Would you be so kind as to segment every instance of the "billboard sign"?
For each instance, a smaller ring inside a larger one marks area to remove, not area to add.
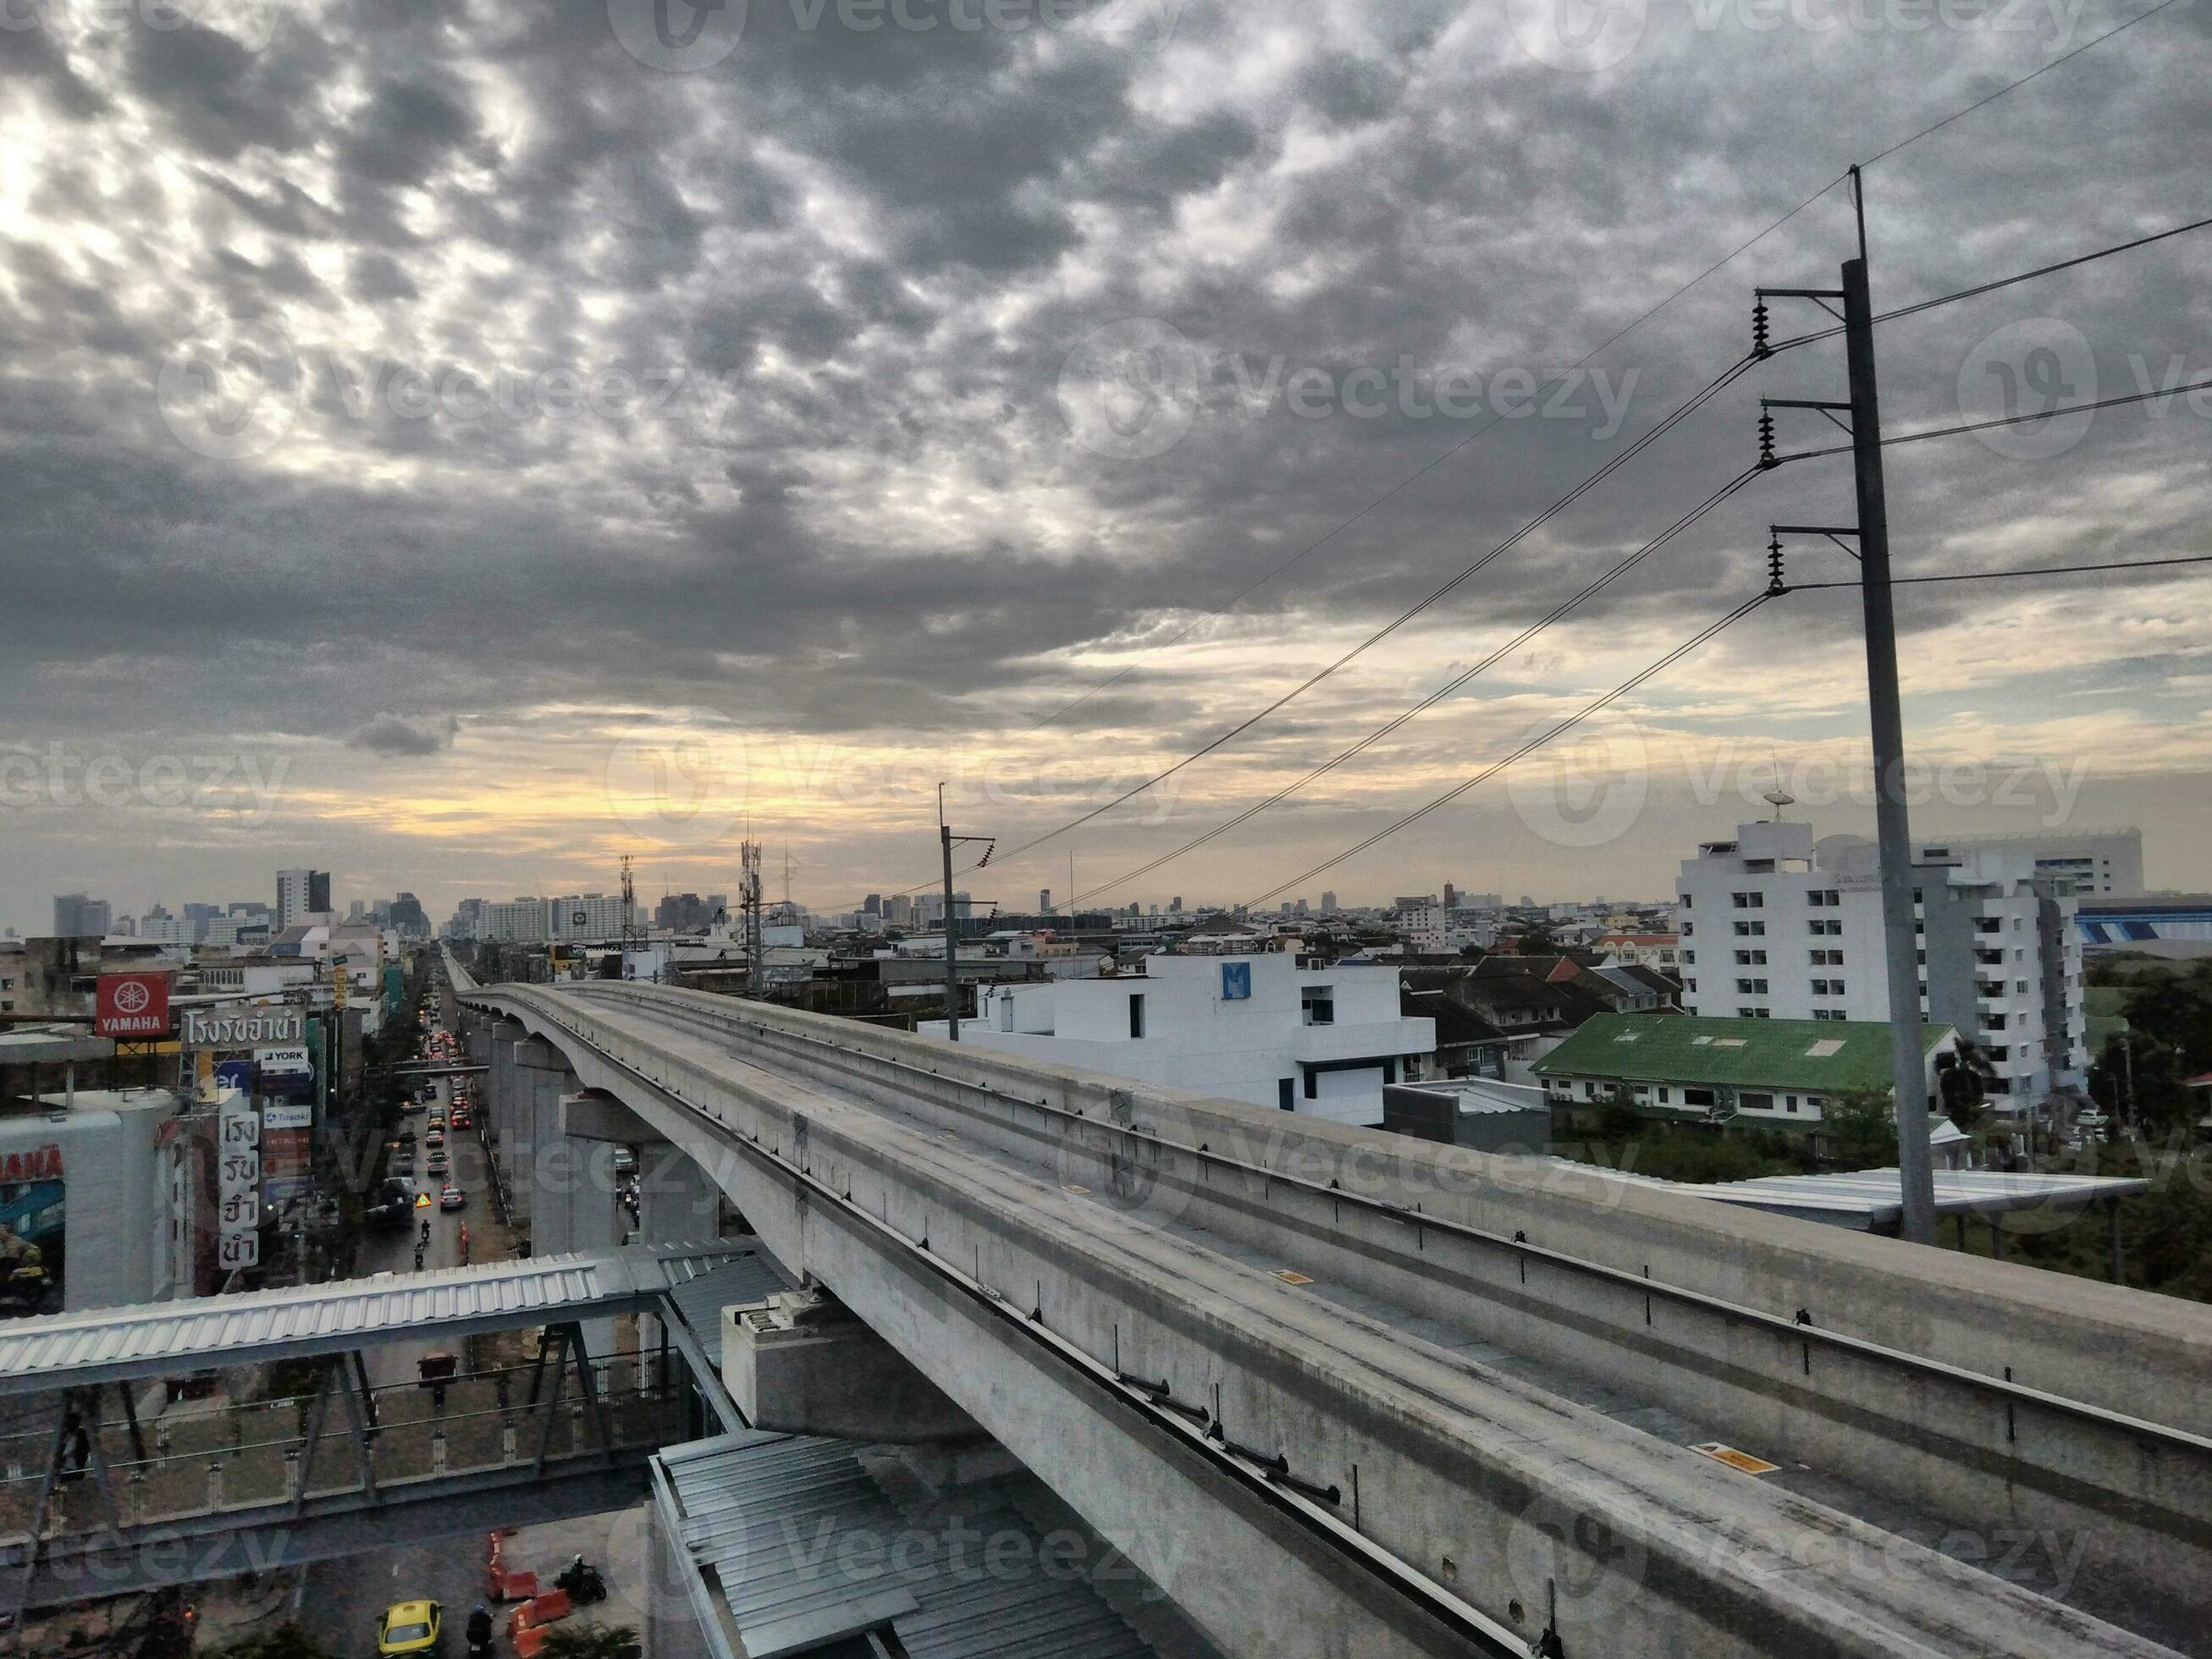
[[[62,1311],[66,1240],[65,1189],[62,1147],[50,1143],[0,1153],[0,1318],[54,1313]]]
[[[270,1103],[263,1107],[261,1123],[262,1198],[267,1205],[276,1206],[309,1195],[314,1111],[312,1104]]]
[[[1251,976],[1251,964],[1248,962],[1221,963],[1222,999],[1225,1000],[1249,1000],[1252,994]]]
[[[308,1049],[304,1042],[283,1046],[256,1048],[253,1059],[263,1078],[312,1076],[313,1069]]]
[[[182,1036],[184,1046],[190,1048],[250,1048],[265,1046],[298,1046],[305,1042],[305,1012],[299,1007],[267,1004],[228,1002],[204,1007],[186,1008],[183,1012]]]
[[[170,1028],[170,977],[167,972],[103,973],[96,978],[94,1035],[103,1036],[167,1036]]]
[[[249,1096],[233,1092],[221,1097],[217,1124],[218,1231],[217,1261],[225,1271],[258,1265],[262,1176],[262,1121]]]

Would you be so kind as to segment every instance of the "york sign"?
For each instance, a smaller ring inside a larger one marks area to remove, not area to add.
[[[192,1048],[227,1048],[298,1044],[305,1040],[305,1016],[302,1010],[273,1006],[227,1004],[208,1008],[188,1008],[183,1012],[183,1046]]]

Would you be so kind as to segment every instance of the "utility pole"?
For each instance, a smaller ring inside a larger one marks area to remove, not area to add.
[[[748,967],[748,994],[757,999],[763,994],[765,981],[763,958],[762,920],[763,885],[761,843],[748,840],[741,842],[740,904]]]
[[[1902,1194],[1902,1236],[1919,1244],[1936,1243],[1914,893],[1885,487],[1861,176],[1855,166],[1850,174],[1860,252],[1842,270],[1870,720],[1877,790],[1876,805]]]
[[[941,781],[938,787],[943,887],[945,1006],[949,1040],[957,1043],[960,1039],[959,1002],[952,861],[955,843],[982,843],[986,848],[975,868],[981,868],[988,863],[996,842],[994,837],[955,835],[946,821],[944,805],[945,783]]]
[[[1846,410],[1853,453],[1858,522],[1855,530],[1810,526],[1777,526],[1770,587],[1783,592],[1778,538],[1788,532],[1856,537],[1860,563],[1884,927],[1886,969],[1902,1200],[1901,1236],[1911,1242],[1933,1245],[1936,1228],[1911,849],[1906,799],[1902,721],[1862,181],[1856,166],[1850,173],[1859,252],[1841,266],[1841,292],[1762,289],[1755,317],[1755,352],[1765,356],[1765,299],[1771,295],[1842,302],[1849,392],[1847,404],[1796,399],[1762,399],[1762,408],[1814,408],[1830,417]],[[1771,465],[1771,419],[1762,415],[1762,465]]]

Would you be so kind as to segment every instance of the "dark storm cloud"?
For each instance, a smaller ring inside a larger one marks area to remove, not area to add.
[[[386,757],[424,757],[452,748],[459,729],[459,720],[449,715],[442,720],[411,720],[386,712],[347,736],[347,746],[362,749]]]
[[[26,725],[64,730],[156,706],[214,729],[268,731],[404,755],[453,730],[389,708],[464,710],[476,745],[540,704],[714,707],[753,726],[810,732],[1017,733],[1258,582],[1186,644],[1314,665],[1479,557],[1744,352],[1752,284],[1828,283],[1851,242],[1848,201],[1832,189],[1595,360],[1626,399],[1613,430],[1587,387],[1583,417],[1503,416],[1498,376],[1555,374],[1865,157],[2059,54],[2061,45],[1950,32],[1766,33],[1657,10],[1638,53],[1597,76],[1536,62],[1501,13],[1433,3],[1316,10],[1186,5],[1164,50],[1098,32],[863,33],[756,0],[734,53],[698,75],[655,74],[624,53],[599,3],[454,14],[368,0],[287,11],[258,50],[211,30],[131,31],[90,47],[5,35],[8,106],[51,124],[23,223],[5,222],[4,581],[36,630],[11,636],[0,693]],[[1878,304],[1934,295],[2202,212],[2203,20],[2154,19],[1869,173]],[[2196,544],[2208,495],[2201,416],[2114,411],[2063,454],[2024,462],[1967,440],[1893,453],[1898,559],[1916,569]],[[1439,607],[1431,618],[1465,660],[1553,606],[1750,463],[1759,395],[1834,395],[1840,356],[1816,346],[1778,358]],[[1956,420],[1978,342],[2039,314],[2079,329],[2107,394],[2179,356],[2207,374],[2201,249],[2183,246],[1893,325],[1882,343],[1892,428]],[[1771,474],[1579,612],[1595,629],[1695,625],[1759,580],[1767,522],[1851,511],[1838,462]],[[275,447],[235,460],[197,453],[166,426],[154,390],[171,349],[215,317],[273,317],[301,358],[302,404]],[[1202,356],[1201,404],[1177,442],[1141,459],[1091,453],[1070,439],[1061,367],[1094,330],[1156,319]],[[1064,716],[1067,732],[1200,742],[1265,698],[1197,656],[1146,667]],[[547,409],[545,379],[682,371],[684,388],[660,410]],[[1756,649],[1778,664],[1834,635],[1839,609],[1763,612]],[[1358,681],[1292,747],[1376,724],[1407,699]],[[1998,596],[1922,588],[1904,609],[1908,638],[1932,637]],[[511,408],[406,407],[410,376],[432,387],[505,386]],[[1444,370],[1480,378],[1475,413],[1434,408]],[[1291,409],[1287,384],[1305,370],[1332,388],[1319,418]],[[1343,393],[1363,374],[1382,377],[1377,412],[1352,414]],[[97,690],[48,671],[113,659]],[[2118,19],[2091,7],[2069,45]]]

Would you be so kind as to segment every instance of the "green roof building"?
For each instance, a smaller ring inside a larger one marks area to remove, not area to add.
[[[1555,1108],[1601,1105],[1621,1097],[1642,1115],[1686,1121],[1814,1128],[1833,1097],[1860,1088],[1887,1091],[1891,1085],[1891,1033],[1888,1025],[1861,1022],[1688,1017],[1656,1013],[1608,1013],[1594,1016],[1532,1066]],[[1932,1105],[1938,1058],[1957,1050],[1958,1033],[1948,1024],[1923,1026],[1923,1060]]]

